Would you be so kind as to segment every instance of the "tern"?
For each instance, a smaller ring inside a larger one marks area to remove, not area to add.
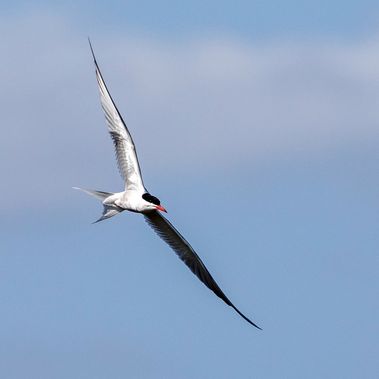
[[[89,39],[90,47],[95,67],[95,71],[99,90],[101,103],[105,116],[108,129],[114,144],[119,171],[125,182],[125,191],[114,193],[95,190],[91,190],[75,187],[74,188],[82,191],[102,201],[103,207],[102,216],[93,223],[99,222],[114,216],[126,210],[142,214],[147,222],[160,238],[165,241],[194,274],[213,292],[250,324],[259,329],[261,328],[244,315],[228,298],[220,288],[200,258],[190,244],[179,232],[160,212],[168,212],[161,204],[159,199],[149,193],[144,185],[134,143],[131,135],[109,92],[102,75]]]

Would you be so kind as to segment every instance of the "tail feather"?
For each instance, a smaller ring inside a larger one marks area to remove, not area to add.
[[[114,216],[123,211],[124,210],[120,208],[115,206],[103,205],[104,207],[102,216],[97,220],[92,223],[94,224],[104,220]]]
[[[103,201],[104,200],[108,197],[114,194],[110,192],[99,191],[95,190],[84,189],[77,187],[73,187],[73,189],[76,189],[86,193],[98,199]]]
[[[124,209],[121,208],[113,204],[103,204],[103,212],[101,217],[92,224],[94,224],[114,216],[123,211]],[[80,188],[76,187],[72,187],[75,189],[80,190],[104,202],[105,199],[114,194],[115,193],[101,191],[85,189]]]

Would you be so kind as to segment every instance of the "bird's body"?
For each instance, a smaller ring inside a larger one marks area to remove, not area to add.
[[[219,287],[201,260],[189,243],[160,212],[166,212],[159,199],[149,193],[144,185],[134,143],[129,131],[108,90],[104,81],[95,57],[91,44],[90,44],[92,55],[94,60],[102,107],[105,114],[109,132],[114,143],[119,170],[125,182],[125,190],[116,193],[76,188],[102,201],[103,207],[103,214],[96,222],[110,218],[126,210],[143,214],[147,222],[152,228],[174,251],[178,256],[197,277],[210,289],[227,304],[233,308],[238,314],[255,327],[260,328],[239,311],[226,296]]]
[[[126,190],[122,192],[116,193],[108,197],[104,200],[104,204],[110,205],[114,205],[124,210],[126,210],[139,213],[143,213],[146,209],[146,201],[141,196],[147,191],[130,190]]]

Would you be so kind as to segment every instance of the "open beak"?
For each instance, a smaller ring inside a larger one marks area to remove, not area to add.
[[[161,211],[167,213],[167,211],[163,206],[159,205],[158,206],[157,204],[156,209]]]

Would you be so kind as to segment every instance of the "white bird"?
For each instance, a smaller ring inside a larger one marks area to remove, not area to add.
[[[148,192],[145,187],[142,178],[135,147],[129,131],[108,90],[101,73],[90,40],[89,42],[96,71],[96,76],[100,93],[101,104],[104,112],[109,132],[114,144],[119,171],[125,182],[125,191],[115,193],[91,190],[74,187],[102,201],[103,207],[103,214],[95,223],[112,217],[126,210],[143,214],[147,222],[158,235],[164,240],[195,275],[211,290],[228,305],[232,307],[239,315],[252,325],[259,329],[262,329],[254,323],[237,309],[226,296],[215,281],[197,254],[188,242],[160,212],[166,212],[159,199]]]

